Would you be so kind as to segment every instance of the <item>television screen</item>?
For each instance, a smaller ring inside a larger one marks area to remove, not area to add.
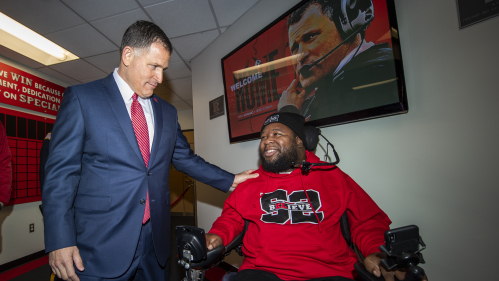
[[[355,1],[341,0],[311,0],[301,2],[245,42],[222,59],[222,64],[230,142],[233,143],[258,138],[261,127],[266,117],[274,112],[295,112],[304,116],[308,124],[319,127],[336,125],[408,112],[398,30],[393,0],[359,0]]]

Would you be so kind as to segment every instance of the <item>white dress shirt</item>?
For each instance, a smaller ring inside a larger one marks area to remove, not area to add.
[[[118,68],[115,68],[114,73],[113,71],[113,76],[118,86],[120,92],[126,105],[127,111],[131,119],[131,105],[133,101],[132,97],[134,92],[126,82],[121,78],[117,72]],[[148,128],[149,136],[150,150],[151,150],[154,137],[154,116],[151,102],[149,98],[144,99],[138,96],[138,100],[142,107],[144,112]]]
[[[350,53],[345,56],[343,60],[342,60],[333,74],[334,75],[336,75],[353,57],[358,55],[376,44],[372,43],[374,42],[367,42],[364,40],[363,40],[360,46],[351,51]]]

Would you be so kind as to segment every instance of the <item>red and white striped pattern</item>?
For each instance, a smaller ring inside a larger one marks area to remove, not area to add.
[[[132,123],[137,141],[147,169],[148,166],[149,159],[150,155],[150,149],[149,134],[146,119],[142,107],[137,99],[138,96],[135,92],[132,97],[133,101],[131,107],[131,117]],[[146,205],[143,220],[143,225],[148,221],[150,217],[149,200],[149,195],[147,191]]]

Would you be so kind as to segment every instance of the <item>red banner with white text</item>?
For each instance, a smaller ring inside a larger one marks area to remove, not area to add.
[[[61,103],[63,94],[65,88],[36,76],[0,62],[0,103],[3,103],[31,110],[56,116]]]

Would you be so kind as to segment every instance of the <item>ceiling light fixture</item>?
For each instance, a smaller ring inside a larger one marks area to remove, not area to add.
[[[78,57],[54,43],[30,29],[4,14],[0,12],[0,44],[21,54],[37,61],[43,64],[48,65],[78,59]],[[26,47],[26,43],[30,45]],[[39,51],[43,51],[44,55]]]

